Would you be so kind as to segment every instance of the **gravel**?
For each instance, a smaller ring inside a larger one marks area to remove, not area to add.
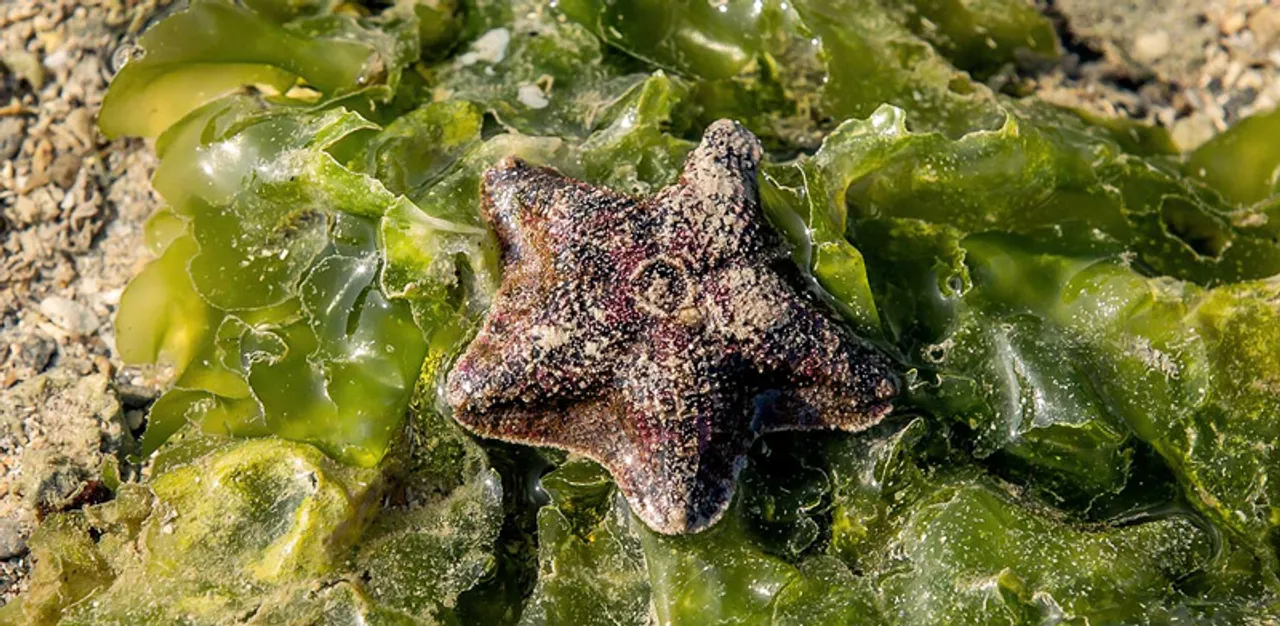
[[[1037,78],[1037,95],[1047,100],[1109,116],[1128,116],[1169,128],[1179,148],[1190,151],[1244,117],[1275,108],[1280,101],[1280,6],[1265,0],[1208,0],[1201,2],[1170,2],[1166,0],[1137,0],[1119,3],[1112,0],[1040,0],[1042,9],[1057,18],[1059,33],[1067,49],[1067,58],[1059,66]]]
[[[7,560],[25,555],[27,551],[26,543],[22,527],[17,520],[9,519],[0,519],[0,559]]]
[[[83,503],[84,488],[99,474],[104,459],[127,450],[131,440],[116,389],[121,385],[150,390],[132,395],[153,398],[162,373],[124,368],[113,351],[111,321],[125,282],[144,264],[142,225],[160,203],[148,184],[156,163],[148,146],[140,140],[107,141],[96,129],[95,116],[111,74],[110,60],[115,51],[131,42],[158,9],[155,0],[6,0],[0,3],[0,604],[21,590],[30,565],[25,541],[41,514]]]

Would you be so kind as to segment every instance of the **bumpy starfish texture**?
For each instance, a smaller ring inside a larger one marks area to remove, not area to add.
[[[554,171],[510,158],[484,173],[482,210],[503,247],[504,279],[482,328],[448,374],[445,396],[459,422],[484,437],[569,450],[596,460],[610,471],[634,511],[652,528],[666,534],[697,532],[715,523],[730,505],[736,476],[754,439],[763,432],[793,429],[863,430],[885,416],[899,385],[882,356],[850,334],[805,288],[783,245],[762,214],[755,180],[762,147],[751,133],[732,121],[720,120],[708,128],[700,145],[690,154],[678,182],[648,199],[635,199],[570,179]]]

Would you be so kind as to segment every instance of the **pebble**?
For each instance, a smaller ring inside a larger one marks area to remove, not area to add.
[[[20,525],[17,521],[10,519],[0,519],[0,560],[6,560],[23,555],[27,552],[27,544]]]
[[[145,422],[146,413],[142,410],[130,410],[125,413],[125,424],[127,429],[131,432],[135,433],[140,432]]]
[[[1152,63],[1168,54],[1172,44],[1170,36],[1168,32],[1162,30],[1152,32],[1142,33],[1135,38],[1132,51],[1134,59],[1143,63]]]
[[[1248,21],[1248,26],[1254,37],[1257,45],[1264,49],[1280,43],[1280,4],[1271,4],[1261,8],[1251,15]]]
[[[46,75],[42,66],[35,56],[24,50],[11,50],[0,53],[0,61],[18,78],[25,81],[38,91],[43,87]]]
[[[23,143],[26,125],[22,117],[10,117],[0,118],[0,161],[12,160],[18,153]]]
[[[1175,121],[1171,132],[1172,137],[1179,149],[1185,152],[1197,148],[1215,135],[1216,127],[1213,118],[1203,113],[1196,113]]]
[[[128,408],[143,408],[147,407],[157,399],[159,395],[159,390],[151,386],[127,383],[117,385],[117,391],[121,404]]]
[[[76,108],[67,115],[66,122],[67,127],[80,142],[82,146],[87,149],[93,146],[96,139],[93,115],[89,109],[83,108]]]
[[[9,217],[16,225],[23,226],[35,223],[40,219],[40,208],[34,199],[27,195],[19,195],[14,203],[13,209]]]
[[[66,189],[70,189],[76,178],[81,166],[82,159],[79,155],[72,152],[64,152],[57,157],[50,166],[49,173],[50,179],[61,188]]]
[[[33,333],[25,336],[18,342],[10,346],[11,356],[15,368],[24,368],[36,373],[45,369],[56,351],[56,343],[49,337],[37,333]]]
[[[54,71],[65,69],[69,67],[73,60],[65,49],[59,49],[45,57],[43,62],[44,66]]]
[[[96,316],[85,307],[70,299],[60,296],[49,296],[40,302],[39,307],[40,312],[61,329],[73,335],[86,335],[91,333],[99,327],[100,323]]]
[[[1226,35],[1233,35],[1245,27],[1247,18],[1243,11],[1235,10],[1226,14],[1220,23],[1220,31]]]
[[[511,38],[511,32],[506,28],[498,28],[487,31],[473,42],[469,51],[459,56],[458,63],[463,66],[468,66],[483,62],[491,65],[501,62],[505,57]]]
[[[518,92],[518,100],[526,106],[532,109],[539,109],[546,108],[549,104],[549,100],[538,86],[530,84],[520,85]]]

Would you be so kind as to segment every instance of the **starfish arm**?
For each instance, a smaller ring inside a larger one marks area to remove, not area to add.
[[[621,393],[568,404],[548,412],[545,406],[535,408],[513,407],[488,411],[456,410],[453,418],[479,436],[522,444],[561,449],[590,458],[608,469],[631,508],[648,526],[664,534],[696,533],[709,527],[722,517],[731,504],[736,480],[754,435],[740,425],[742,411],[707,411],[678,417],[642,413],[646,409]]]
[[[633,511],[650,527],[665,534],[695,533],[709,527],[719,520],[730,506],[735,489],[735,480],[746,461],[746,454],[757,433],[751,428],[752,410],[728,371],[691,373],[682,368],[640,358],[623,384],[619,400],[625,446],[592,455],[610,470]]]
[[[622,449],[628,445],[610,398],[596,397],[573,402],[563,403],[554,410],[548,410],[546,405],[531,406],[513,405],[483,410],[467,406],[454,410],[454,419],[480,436],[515,443],[560,449],[580,454],[601,462],[606,451]]]
[[[759,206],[757,180],[758,167],[763,153],[759,141],[748,131],[736,122],[721,119],[708,127],[701,142],[688,156],[677,184],[665,188],[649,202],[650,212],[663,216],[654,238],[667,253],[687,259],[691,267],[699,271],[720,266],[734,258],[760,260],[780,256],[784,248],[776,233],[769,229]]]
[[[703,303],[713,330],[747,360],[760,378],[761,388],[771,401],[762,407],[761,424],[762,431],[818,428],[832,428],[854,431],[870,426],[886,414],[898,386],[884,357],[848,332],[825,311],[822,304],[794,290],[779,273],[765,269],[737,266],[718,271],[708,282]]]
[[[494,230],[502,249],[505,271],[524,278],[542,276],[545,290],[557,282],[576,282],[580,291],[591,291],[591,284],[607,284],[613,280],[613,259],[609,258],[608,249],[620,242],[610,240],[622,223],[635,216],[636,202],[631,198],[569,178],[552,169],[531,165],[517,158],[509,157],[485,172],[482,184],[482,213]]]
[[[481,185],[482,213],[495,232],[503,251],[505,261],[509,264],[516,262],[529,247],[525,237],[530,232],[529,223],[545,217],[553,204],[568,196],[590,193],[583,184],[565,176],[552,169],[532,165],[516,157],[508,157],[484,172]]]
[[[580,299],[568,303],[516,304],[508,302],[528,295],[513,286],[493,307],[498,312],[490,315],[472,343],[450,371],[446,381],[446,399],[454,410],[482,410],[513,405],[531,405],[539,402],[576,399],[584,396],[608,377],[610,369],[605,363],[607,343],[577,338],[585,303]]]
[[[682,430],[702,430],[697,435],[681,433],[654,442],[628,441],[632,454],[602,462],[614,477],[630,508],[651,528],[664,534],[696,533],[714,525],[730,507],[735,490],[736,477],[745,464],[747,451],[754,436],[745,437],[746,430],[727,431],[715,425],[739,416],[725,411],[700,416]]]
[[[706,130],[701,142],[687,157],[682,175],[682,186],[695,188],[713,196],[717,204],[735,206],[748,205],[754,207],[757,203],[756,174],[763,151],[759,140],[744,127],[736,122],[724,118],[711,124]]]
[[[772,329],[766,337],[766,357],[786,379],[770,408],[761,415],[761,430],[833,429],[859,431],[874,425],[890,411],[892,398],[897,394],[899,383],[885,357],[849,332],[812,305],[791,309],[789,322]]]

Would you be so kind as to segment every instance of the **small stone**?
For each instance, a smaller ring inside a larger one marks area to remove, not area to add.
[[[74,335],[86,335],[91,333],[99,327],[100,323],[96,316],[85,307],[74,301],[60,296],[51,296],[44,299],[39,305],[39,311],[60,328]]]
[[[25,121],[20,117],[10,117],[0,118],[0,161],[6,161],[14,158],[20,150],[23,142],[26,128]]]
[[[43,87],[45,79],[45,72],[38,59],[30,53],[24,50],[19,49],[0,52],[0,61],[18,79],[27,81],[37,92]]]
[[[508,46],[511,40],[511,32],[506,28],[498,28],[487,31],[473,42],[469,51],[459,56],[457,61],[464,66],[469,66],[481,62],[492,65],[500,62],[505,58]]]
[[[22,338],[20,342],[13,345],[11,349],[13,356],[13,365],[19,368],[25,368],[36,374],[43,371],[56,351],[56,343],[50,338],[41,334],[32,333]]]
[[[1268,48],[1280,42],[1280,4],[1271,4],[1262,7],[1250,16],[1248,20],[1248,25],[1259,48]]]
[[[43,65],[49,69],[56,71],[66,69],[75,61],[65,48],[56,50],[44,58]],[[46,45],[47,48],[52,46]]]
[[[116,288],[103,293],[101,300],[103,304],[113,307],[118,305],[123,292],[123,288]]]
[[[117,385],[117,393],[121,402],[125,407],[132,408],[144,408],[150,406],[159,396],[159,390],[153,387],[144,385],[130,384],[126,383]]]
[[[549,100],[538,86],[529,84],[519,86],[518,93],[518,100],[526,106],[532,109],[539,109],[546,108],[549,104]]]
[[[21,226],[27,226],[36,223],[40,218],[40,206],[28,195],[21,195],[16,198],[11,215],[11,218],[16,225]]]
[[[66,126],[71,132],[81,143],[83,148],[88,148],[94,145],[96,137],[94,127],[93,113],[88,109],[84,108],[77,108],[67,115],[66,122]]]
[[[1177,120],[1174,124],[1172,130],[1172,138],[1182,152],[1192,151],[1216,135],[1216,128],[1213,119],[1202,113],[1195,113],[1187,117]]]
[[[139,432],[142,428],[145,422],[146,413],[141,410],[130,410],[125,412],[125,424],[127,429],[131,432]]]
[[[1134,59],[1141,63],[1148,64],[1156,61],[1168,54],[1171,48],[1171,40],[1168,32],[1162,30],[1139,34],[1134,41],[1132,52]]]
[[[53,147],[51,142],[47,139],[42,138],[37,140],[31,154],[31,170],[33,174],[38,175],[45,174],[53,158]]]
[[[1235,11],[1229,11],[1223,18],[1219,25],[1220,31],[1225,35],[1232,35],[1240,31],[1246,24],[1246,14],[1242,11],[1237,10]]]
[[[27,544],[20,525],[16,520],[8,519],[0,519],[0,560],[6,560],[23,555],[27,552]]]
[[[69,189],[74,182],[80,169],[82,160],[80,156],[73,153],[68,152],[60,155],[56,158],[50,167],[49,173],[52,181],[60,187],[64,189]]]

